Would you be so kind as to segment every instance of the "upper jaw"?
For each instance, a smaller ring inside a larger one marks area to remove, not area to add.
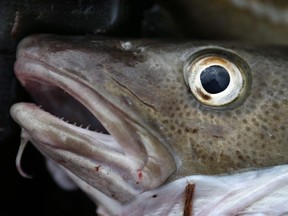
[[[103,71],[97,71],[95,75],[102,78],[96,83],[92,83],[75,72],[71,73],[67,70],[54,65],[50,62],[44,62],[39,52],[31,56],[31,50],[35,50],[28,46],[31,41],[27,40],[21,43],[26,48],[18,50],[18,59],[15,65],[15,71],[18,78],[24,87],[39,86],[43,84],[59,87],[75,98],[81,103],[101,122],[112,136],[97,133],[70,124],[42,110],[35,105],[24,103],[15,104],[11,109],[11,114],[15,121],[19,124],[30,141],[44,154],[52,158],[93,187],[122,202],[128,201],[135,195],[161,185],[176,169],[174,158],[155,135],[150,131],[149,126],[124,107],[120,105],[118,98],[107,96],[104,77]]]

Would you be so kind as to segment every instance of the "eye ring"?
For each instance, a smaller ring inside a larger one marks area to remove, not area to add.
[[[250,91],[252,82],[252,78],[250,69],[247,63],[239,56],[227,50],[221,49],[213,49],[209,49],[201,50],[194,54],[193,54],[184,67],[184,76],[186,83],[189,87],[194,97],[203,105],[212,108],[226,108],[230,109],[234,108],[243,102],[246,98]]]

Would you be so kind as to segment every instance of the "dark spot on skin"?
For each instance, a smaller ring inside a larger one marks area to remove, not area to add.
[[[275,127],[273,128],[272,129],[273,132],[278,132],[278,128]]]
[[[273,115],[273,119],[276,121],[280,121],[280,117],[275,115],[274,117]]]
[[[95,167],[96,172],[98,172],[100,169],[101,165],[99,165]]]
[[[260,136],[260,139],[264,139],[265,137],[266,136],[262,133],[258,136]]]
[[[280,82],[278,81],[280,80],[273,80],[272,84],[276,86],[278,86]]]
[[[245,161],[245,160],[242,155],[238,155],[238,159],[242,160],[240,161]]]
[[[252,159],[252,161],[256,166],[258,164],[256,159]]]
[[[163,121],[163,124],[168,124],[169,121],[166,119]]]
[[[157,194],[155,194],[151,197],[154,198],[158,197],[157,196]]]
[[[236,110],[236,114],[239,115],[243,114],[242,113],[241,110],[237,109],[239,110]]]
[[[239,160],[244,161],[246,160],[244,158],[240,151],[239,152],[237,149],[236,154]]]
[[[210,119],[214,119],[216,117],[212,114],[210,114],[209,117]]]
[[[197,133],[198,132],[198,128],[194,128],[193,130],[192,128],[192,133]]]
[[[272,105],[273,108],[275,109],[279,109],[280,108],[279,104],[278,104],[274,102]]]
[[[211,99],[212,98],[208,95],[207,95],[204,93],[198,88],[196,90],[199,95],[200,95],[203,100],[207,100],[207,101]]]

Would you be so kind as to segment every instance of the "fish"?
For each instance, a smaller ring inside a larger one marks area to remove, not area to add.
[[[24,102],[14,104],[10,109],[11,117],[22,127],[20,151],[17,164],[19,171],[21,154],[25,145],[30,141],[38,150],[76,183],[98,205],[97,214],[106,215],[242,215],[264,214],[283,215],[288,213],[287,203],[288,199],[288,99],[287,46],[268,46],[227,42],[189,41],[146,39],[123,40],[92,36],[62,36],[42,34],[29,36],[21,41],[17,49],[17,58],[14,68],[17,77],[24,88],[30,93],[36,104]]]
[[[271,44],[287,44],[287,38],[288,32],[287,28],[288,22],[287,12],[288,6],[286,1],[275,1],[267,0],[263,1],[259,0],[222,0],[218,1],[208,0],[197,0],[189,1],[181,0],[175,1],[172,0],[168,1],[159,1],[159,3],[163,8],[167,10],[177,25],[178,35],[180,31],[185,36],[201,39],[218,40],[235,40],[258,43]]]

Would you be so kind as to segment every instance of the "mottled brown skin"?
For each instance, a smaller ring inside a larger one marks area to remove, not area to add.
[[[140,123],[145,126],[148,131],[158,137],[174,157],[177,165],[177,171],[170,177],[171,181],[180,177],[195,174],[219,174],[288,163],[288,91],[287,87],[288,79],[288,49],[277,47],[246,46],[226,43],[194,42],[183,43],[162,41],[131,41],[133,47],[128,50],[122,49],[120,41],[76,38],[68,38],[52,36],[40,36],[29,39],[44,51],[39,58],[44,59],[51,65],[73,72],[88,82],[123,111],[137,117]],[[245,101],[234,109],[211,109],[200,104],[193,96],[185,82],[183,75],[183,69],[192,54],[211,47],[217,47],[237,54],[249,65],[252,75],[252,85],[251,92],[247,94]]]
[[[218,174],[242,169],[264,167],[288,162],[288,98],[287,85],[288,81],[287,64],[288,59],[285,52],[267,49],[260,52],[243,47],[237,48],[227,45],[225,47],[239,54],[250,65],[253,78],[251,93],[243,104],[232,110],[215,110],[203,107],[193,97],[183,78],[183,66],[186,62],[180,59],[183,55],[187,57],[195,51],[194,47],[181,52],[184,47],[177,45],[178,49],[173,52],[171,45],[164,46],[159,44],[149,48],[140,56],[147,61],[137,63],[132,67],[127,68],[126,59],[119,68],[114,68],[115,73],[109,74],[122,85],[116,85],[113,81],[108,89],[114,95],[123,98],[131,97],[136,111],[156,131],[162,134],[164,142],[174,155],[179,168],[175,175],[180,176],[195,174]],[[149,67],[154,64],[158,68]]]

